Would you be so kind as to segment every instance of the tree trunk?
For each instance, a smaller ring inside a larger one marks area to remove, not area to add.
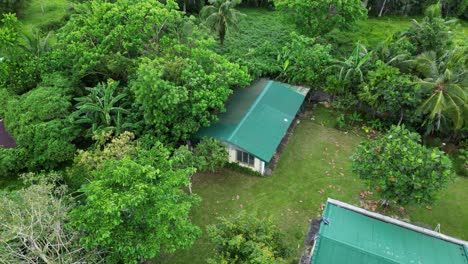
[[[224,43],[226,32],[226,25],[222,25],[220,29],[219,36],[220,38],[221,50],[224,50]]]
[[[386,1],[388,0],[384,0],[383,4],[382,5],[381,9],[378,16],[381,17],[386,4]]]
[[[189,190],[189,194],[192,195],[192,182],[191,182],[193,174],[191,174],[191,176],[190,174],[188,179],[189,181],[188,188]]]
[[[400,112],[400,118],[398,123],[397,126],[400,126],[403,120],[404,114],[403,109],[401,109]]]

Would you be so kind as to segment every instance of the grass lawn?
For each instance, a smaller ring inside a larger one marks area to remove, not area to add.
[[[385,40],[390,36],[398,31],[409,28],[413,19],[421,21],[423,17],[397,17],[390,16],[380,18],[372,17],[365,20],[359,21],[353,26],[351,30],[333,30],[327,37],[328,40],[333,43],[340,50],[351,50],[355,47],[354,44],[359,41],[369,47],[375,47],[381,42]],[[461,44],[468,38],[468,22],[460,20],[454,31],[454,42]]]
[[[32,0],[25,10],[23,14],[23,18],[21,20],[24,26],[24,32],[31,32],[35,29],[42,25],[52,22],[60,21],[65,15],[67,11],[71,6],[71,1],[67,0]]]
[[[192,210],[192,221],[204,229],[208,225],[216,222],[216,217],[235,215],[243,210],[262,216],[270,217],[283,231],[291,248],[297,249],[296,253],[291,259],[291,263],[296,262],[300,254],[310,220],[320,215],[320,206],[329,197],[359,206],[359,193],[365,189],[362,181],[350,172],[350,159],[355,147],[363,138],[334,129],[334,115],[329,109],[320,108],[303,118],[291,138],[272,176],[268,177],[256,177],[244,175],[227,170],[214,174],[200,174],[195,177],[193,189],[204,201]],[[442,192],[443,199],[430,210],[423,207],[407,207],[412,222],[423,222],[434,227],[437,223],[441,223],[443,232],[463,239],[468,239],[468,209],[468,197],[466,191],[468,187],[468,179],[459,177],[447,190]],[[203,263],[211,255],[213,249],[204,235],[191,249],[164,256],[154,260],[153,263]]]

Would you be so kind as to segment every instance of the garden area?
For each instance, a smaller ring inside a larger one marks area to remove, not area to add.
[[[319,106],[302,117],[282,155],[274,174],[268,177],[257,177],[227,170],[223,170],[216,173],[200,174],[194,178],[193,187],[194,192],[202,197],[201,204],[193,208],[191,216],[195,224],[202,226],[214,224],[219,216],[235,215],[245,211],[271,219],[285,235],[288,244],[293,246],[294,250],[290,262],[296,262],[300,255],[311,219],[320,217],[323,205],[328,197],[352,204],[360,206],[360,193],[367,190],[362,180],[351,172],[351,156],[359,142],[367,139],[365,134],[356,135],[351,132],[336,130],[336,114],[330,109]],[[430,210],[422,206],[413,206],[405,208],[406,212],[399,217],[412,223],[424,223],[434,229],[439,223],[443,233],[466,240],[468,236],[466,228],[468,224],[467,201],[468,178],[458,176],[447,189],[440,193],[440,198]],[[165,255],[150,263],[201,263],[212,255],[214,249],[205,234],[190,250],[181,251],[174,255]]]
[[[468,74],[468,11],[465,2],[424,0],[412,5],[404,1],[369,0],[365,8],[356,0],[322,2],[309,0],[119,0],[113,1],[16,0],[0,2],[0,117],[8,133],[17,143],[12,147],[0,146],[0,260],[11,263],[296,263],[304,249],[304,242],[311,220],[320,218],[328,197],[468,241],[468,122],[467,118]],[[244,161],[230,162],[230,142],[214,138],[196,138],[197,132],[218,122],[232,96],[259,78],[304,87],[323,96],[320,100],[306,96],[288,140],[281,142],[279,161],[269,177],[238,165]]]

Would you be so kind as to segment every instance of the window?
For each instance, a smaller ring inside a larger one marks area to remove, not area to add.
[[[253,167],[254,165],[254,161],[255,157],[252,155],[246,152],[239,150],[237,150],[237,161],[242,163]]]

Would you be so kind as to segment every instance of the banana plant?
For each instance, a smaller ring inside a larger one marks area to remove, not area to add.
[[[125,104],[122,100],[128,96],[124,93],[117,94],[117,89],[119,85],[119,82],[110,79],[105,83],[100,83],[95,87],[85,89],[90,92],[87,96],[75,98],[77,102],[76,107],[76,111],[71,115],[77,124],[86,124],[91,126],[86,136],[90,136],[99,131],[110,131],[118,135],[131,125],[124,121],[124,115],[129,114],[128,110],[124,108]]]

